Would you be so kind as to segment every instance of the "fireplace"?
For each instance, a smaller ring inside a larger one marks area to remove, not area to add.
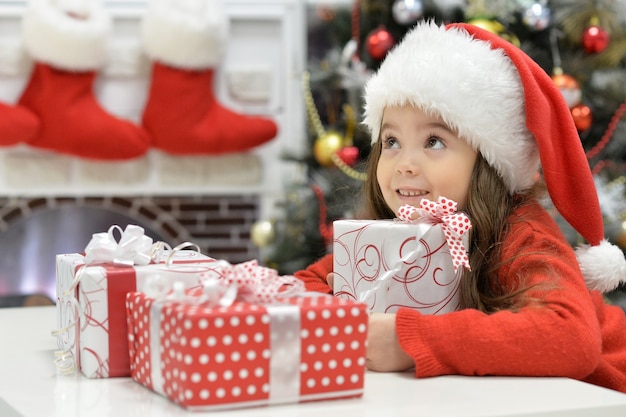
[[[278,124],[278,135],[272,141],[248,152],[217,155],[172,156],[152,148],[145,156],[129,160],[111,162],[85,159],[34,148],[21,144],[0,150],[0,296],[18,293],[42,293],[54,298],[55,254],[83,251],[93,233],[104,232],[112,225],[136,224],[143,227],[150,237],[174,245],[186,241],[196,243],[205,254],[235,263],[260,257],[259,250],[250,241],[250,228],[257,219],[267,218],[274,214],[276,202],[283,198],[283,188],[297,173],[298,166],[283,163],[283,154],[301,154],[305,145],[305,115],[300,78],[305,66],[306,42],[304,4],[296,0],[274,0],[262,3],[255,0],[225,0],[224,6],[230,25],[226,55],[215,72],[213,91],[222,105],[236,112],[272,118]],[[94,82],[94,95],[105,110],[116,116],[140,123],[150,81],[150,64],[143,53],[139,39],[140,22],[147,0],[104,0],[113,20],[108,61]],[[28,81],[32,64],[23,48],[20,37],[21,17],[27,4],[26,0],[0,2],[0,103],[16,104]]]
[[[259,201],[258,196],[157,196],[135,197],[60,197],[38,198],[0,198],[0,252],[4,260],[0,264],[0,294],[44,294],[55,300],[55,254],[82,252],[94,233],[106,232],[111,225],[118,225],[123,228],[128,224],[143,226],[146,234],[156,241],[163,241],[173,246],[186,241],[196,243],[204,254],[234,263],[258,258],[258,249],[250,242],[250,227],[258,217]]]

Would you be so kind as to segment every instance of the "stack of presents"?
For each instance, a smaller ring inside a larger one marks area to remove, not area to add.
[[[185,243],[173,248],[146,236],[142,228],[130,225],[123,230],[115,225],[106,232],[94,234],[83,253],[57,255],[57,327],[53,332],[58,342],[56,362],[59,372],[70,374],[78,372],[89,378],[128,377],[189,410],[210,410],[329,399],[358,397],[363,396],[368,315],[370,311],[391,312],[402,306],[421,310],[426,314],[440,314],[457,308],[458,273],[448,250],[444,223],[436,219],[414,221],[364,221],[348,220],[335,222],[335,295],[307,292],[302,281],[262,266],[254,260],[235,265],[202,254],[195,244]]]

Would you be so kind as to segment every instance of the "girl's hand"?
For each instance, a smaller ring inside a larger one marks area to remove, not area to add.
[[[366,361],[366,365],[369,370],[382,372],[403,371],[414,367],[414,360],[401,349],[395,329],[395,314],[373,313],[369,315],[369,322],[367,338]]]
[[[333,287],[334,281],[334,273],[329,273],[326,278],[327,283],[330,288],[334,293],[334,285]]]

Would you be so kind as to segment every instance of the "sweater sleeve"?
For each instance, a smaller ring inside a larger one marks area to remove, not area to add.
[[[507,285],[523,277],[529,285],[539,284],[529,290],[529,296],[542,299],[542,303],[532,304],[517,311],[500,311],[489,315],[472,308],[437,316],[423,315],[414,310],[400,309],[396,316],[396,328],[401,347],[415,360],[415,376],[424,377],[448,374],[475,375],[558,376],[582,379],[592,373],[600,361],[602,341],[598,321],[590,294],[586,287],[573,252],[551,219],[545,218],[538,223],[519,222],[513,225],[503,247],[503,258],[511,262],[500,272],[500,279]]]
[[[327,275],[333,271],[333,258],[332,254],[327,254],[319,260],[303,270],[295,272],[294,276],[304,281],[307,290],[321,292],[329,294],[334,293],[327,282]]]

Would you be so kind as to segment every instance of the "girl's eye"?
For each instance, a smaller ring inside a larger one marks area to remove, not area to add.
[[[444,149],[445,147],[443,140],[437,137],[433,136],[432,136],[427,140],[426,144],[426,148],[431,149],[436,149],[434,150],[440,149]]]
[[[382,141],[383,149],[393,149],[398,147],[399,145],[397,139],[393,137],[384,137]]]

